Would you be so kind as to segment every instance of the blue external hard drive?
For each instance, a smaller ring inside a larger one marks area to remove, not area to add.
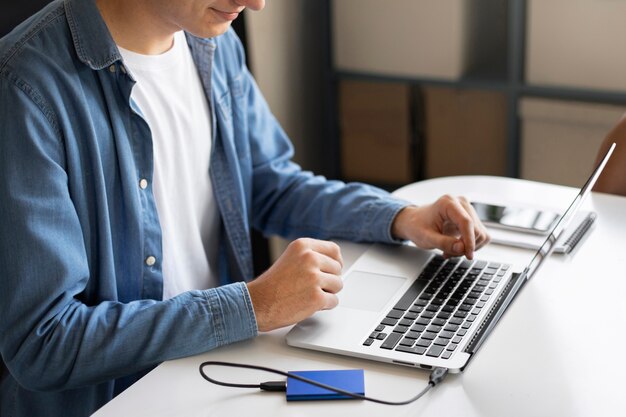
[[[364,382],[364,373],[363,369],[355,369],[353,370],[329,370],[307,371],[293,371],[288,373],[301,376],[321,383],[348,391],[356,394],[365,395]],[[340,399],[354,399],[351,397],[341,394],[306,383],[292,378],[288,378],[287,383],[286,395],[287,401],[319,400]]]

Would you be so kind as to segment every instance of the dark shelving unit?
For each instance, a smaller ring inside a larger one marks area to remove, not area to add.
[[[527,0],[507,0],[505,6],[506,27],[503,51],[499,51],[492,69],[484,65],[471,69],[463,76],[456,80],[419,77],[390,76],[370,73],[339,70],[333,65],[332,2],[342,0],[325,0],[325,6],[327,19],[324,32],[327,55],[325,67],[327,123],[326,145],[327,157],[324,175],[341,179],[341,153],[337,105],[338,100],[337,87],[340,80],[362,80],[386,82],[404,82],[419,86],[442,86],[463,89],[488,90],[499,92],[505,95],[507,100],[507,150],[506,173],[509,177],[520,177],[520,129],[519,106],[520,100],[525,97],[547,98],[609,104],[626,105],[626,92],[571,88],[555,86],[530,85],[526,83],[524,71],[525,65]],[[394,188],[394,184],[381,184],[388,188]]]

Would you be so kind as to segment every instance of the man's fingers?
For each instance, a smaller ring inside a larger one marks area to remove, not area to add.
[[[320,270],[325,273],[332,274],[337,276],[341,275],[342,270],[343,266],[340,262],[330,257],[320,253],[317,253],[318,257],[318,266]]]
[[[323,291],[330,293],[335,294],[342,290],[343,286],[343,280],[339,276],[331,274],[322,273],[320,279],[320,286]]]
[[[329,241],[308,238],[299,239],[293,243],[300,242],[305,245],[308,245],[309,248],[313,250],[329,257],[333,259],[339,263],[343,268],[343,261],[340,248],[336,243]]]
[[[452,203],[447,211],[447,216],[457,227],[460,233],[464,246],[464,253],[467,258],[471,259],[475,250],[475,237],[474,222],[471,215],[464,206],[459,199],[452,199]]]
[[[481,248],[490,242],[490,237],[486,231],[480,233],[477,238],[476,244],[476,248],[477,250]]]
[[[338,305],[339,301],[337,295],[331,293],[325,292],[324,292],[322,296],[324,297],[324,305],[322,309],[325,310],[333,309],[334,308]]]
[[[473,219],[475,235],[476,247],[475,249],[477,250],[484,246],[490,241],[490,237],[484,225],[480,220],[474,208],[471,204],[467,199],[463,197],[459,197],[459,201]]]
[[[448,257],[453,256],[459,256],[464,254],[465,248],[464,242],[453,236],[442,234],[432,230],[425,230],[423,237],[429,244],[428,248],[437,248],[443,251],[444,255]]]

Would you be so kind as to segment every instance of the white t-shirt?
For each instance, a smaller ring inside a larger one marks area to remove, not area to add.
[[[207,100],[183,32],[175,33],[173,48],[160,55],[143,55],[119,48],[126,66],[137,82],[134,87],[131,96],[140,109],[152,132],[154,164],[153,191],[162,231],[162,245],[163,253],[162,266],[164,282],[163,298],[167,299],[191,289],[204,289],[216,286],[217,247],[219,238],[219,217],[209,175],[209,167],[211,148],[211,119]]]

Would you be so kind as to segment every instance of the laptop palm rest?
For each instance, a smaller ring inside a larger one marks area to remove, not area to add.
[[[337,308],[321,311],[296,325],[287,335],[286,339],[289,345],[339,353],[345,353],[363,348],[363,338],[371,332],[373,324],[379,322],[386,312],[404,292],[432,256],[432,252],[426,251],[407,245],[392,245],[374,244],[344,273],[344,288],[338,293],[339,303]]]
[[[372,273],[360,271],[353,271],[345,278],[343,290],[339,294],[339,307],[341,307],[378,312],[382,310],[386,305],[391,297],[395,295],[398,290],[404,283],[407,278]]]

